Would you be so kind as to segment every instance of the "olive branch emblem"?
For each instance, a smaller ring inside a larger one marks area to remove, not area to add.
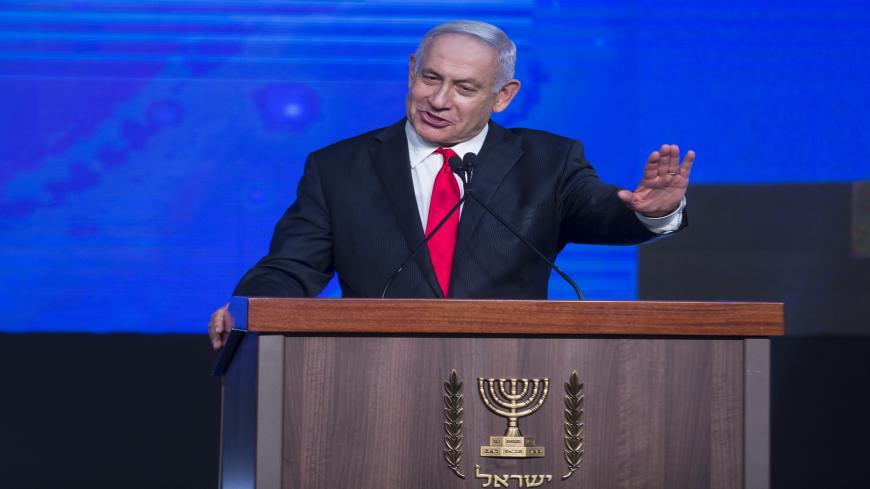
[[[578,469],[583,457],[583,434],[584,428],[583,417],[584,413],[583,404],[584,400],[583,393],[584,384],[579,381],[576,370],[574,370],[565,386],[565,408],[564,438],[565,448],[564,457],[569,467],[569,472],[562,476],[562,480],[569,478]]]
[[[446,447],[444,450],[444,456],[448,465],[456,475],[463,479],[467,477],[460,472],[459,466],[462,457],[463,399],[462,391],[463,383],[458,380],[455,368],[451,373],[448,379],[444,384],[445,393],[444,398],[445,435],[444,439]]]

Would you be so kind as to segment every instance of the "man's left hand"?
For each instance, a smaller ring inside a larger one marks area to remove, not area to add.
[[[647,161],[643,178],[634,192],[626,190],[620,190],[617,195],[628,207],[642,215],[649,217],[663,217],[675,211],[685,195],[691,170],[695,157],[694,151],[688,151],[682,163],[679,163],[680,151],[678,145],[662,145],[660,150],[652,152]]]

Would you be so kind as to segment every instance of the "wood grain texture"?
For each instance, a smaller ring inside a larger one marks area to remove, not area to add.
[[[746,341],[742,342],[714,342],[712,346],[712,369],[711,378],[713,389],[711,400],[710,427],[711,447],[710,458],[711,476],[710,485],[711,489],[739,489],[743,487],[742,481],[729,478],[728,474],[735,470],[741,472],[745,470],[743,453],[744,439],[742,431],[734,430],[734,426],[745,426],[746,414],[742,405],[744,394],[744,376],[734,375],[735,371],[744,370],[744,356]],[[769,431],[762,435],[769,438]]]
[[[599,338],[423,337],[291,335],[285,337],[283,487],[311,489],[405,487],[418,489],[479,488],[483,481],[473,478],[476,463],[488,474],[552,474],[555,479],[544,487],[571,489],[588,487],[693,489],[741,487],[743,478],[742,414],[743,340],[690,338]],[[512,460],[479,457],[479,448],[490,435],[503,435],[507,420],[487,412],[476,390],[476,377],[550,377],[550,397],[538,412],[520,420],[520,428],[546,448],[547,456],[541,459]],[[443,383],[453,368],[465,384],[464,453],[461,468],[468,478],[460,480],[443,461]],[[574,369],[585,384],[585,455],[578,471],[567,481],[559,480],[568,468],[563,458],[564,383]]]
[[[470,334],[627,335],[727,336],[778,336],[784,334],[783,303],[604,301],[508,301],[486,300],[419,300],[250,298],[247,321],[248,331],[267,333],[373,333],[400,334]]]

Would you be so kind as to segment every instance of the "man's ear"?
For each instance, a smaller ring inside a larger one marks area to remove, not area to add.
[[[502,86],[502,87],[496,95],[495,101],[493,107],[493,112],[500,112],[506,109],[518,92],[521,86],[520,80],[512,79]]]
[[[414,79],[415,73],[415,56],[413,53],[410,57],[408,77],[408,86],[410,87],[412,84]]]

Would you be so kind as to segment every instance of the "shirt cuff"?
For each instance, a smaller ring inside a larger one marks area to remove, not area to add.
[[[682,222],[683,215],[683,211],[686,205],[686,198],[683,196],[677,209],[671,213],[665,216],[656,218],[644,216],[636,212],[638,219],[652,232],[656,234],[665,234],[674,232],[678,230]]]

